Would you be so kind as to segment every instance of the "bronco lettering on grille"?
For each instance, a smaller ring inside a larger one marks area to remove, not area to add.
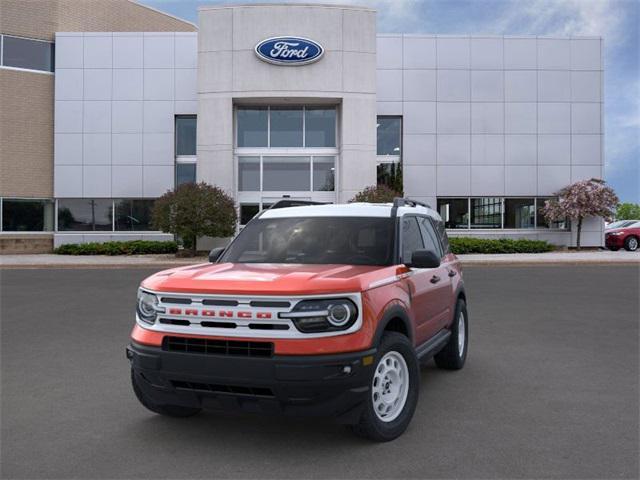
[[[174,315],[196,316],[209,317],[222,317],[227,318],[250,319],[254,318],[257,319],[272,319],[272,312],[266,312],[238,311],[224,310],[200,309],[190,308],[185,309],[179,308],[169,308],[169,314]]]

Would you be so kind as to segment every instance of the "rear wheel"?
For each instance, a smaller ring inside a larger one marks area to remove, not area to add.
[[[201,408],[186,407],[177,405],[160,405],[154,402],[143,392],[138,382],[145,381],[145,380],[139,378],[132,368],[131,371],[131,379],[134,392],[141,404],[149,410],[155,413],[166,416],[175,417],[189,417],[198,414],[201,410]]]
[[[388,332],[383,335],[375,360],[375,368],[372,374],[370,391],[366,401],[365,409],[358,423],[349,427],[353,432],[360,436],[379,442],[385,442],[395,439],[405,431],[412,418],[417,404],[419,384],[419,365],[414,349],[407,337],[399,333],[393,332]]]
[[[637,237],[633,236],[630,236],[625,239],[624,246],[624,248],[628,251],[634,251],[638,250],[639,245],[639,241]]]
[[[457,301],[454,319],[451,328],[451,335],[447,344],[434,358],[436,364],[440,369],[456,370],[461,369],[466,361],[468,342],[468,316],[465,301],[461,298]]]

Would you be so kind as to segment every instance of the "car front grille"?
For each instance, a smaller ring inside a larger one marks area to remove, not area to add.
[[[237,386],[229,385],[211,384],[203,383],[172,380],[171,383],[174,388],[181,390],[216,393],[220,393],[236,395],[242,395],[268,397],[274,397],[273,391],[269,388],[261,387]]]
[[[163,341],[163,350],[169,351],[200,354],[247,357],[269,357],[273,356],[274,344],[271,342],[242,341],[195,338],[171,336],[166,336]]]

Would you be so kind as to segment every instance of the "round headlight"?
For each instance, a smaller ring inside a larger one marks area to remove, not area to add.
[[[153,294],[140,290],[138,291],[137,308],[137,312],[140,319],[148,323],[153,323],[155,322],[158,310],[158,301],[157,297]]]
[[[337,304],[333,304],[328,306],[328,314],[327,318],[330,323],[334,326],[339,327],[345,324],[350,321],[351,315],[351,310],[349,304],[343,303],[339,303]]]

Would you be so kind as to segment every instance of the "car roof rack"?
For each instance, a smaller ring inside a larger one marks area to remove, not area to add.
[[[290,199],[284,198],[286,199],[279,200],[269,207],[267,210],[283,208],[304,206],[319,205],[323,205],[326,203],[313,201],[303,200]]]
[[[414,207],[418,206],[422,206],[431,210],[431,206],[429,204],[419,201],[408,198],[395,197],[393,203],[393,207],[398,208],[398,207],[407,206]]]

